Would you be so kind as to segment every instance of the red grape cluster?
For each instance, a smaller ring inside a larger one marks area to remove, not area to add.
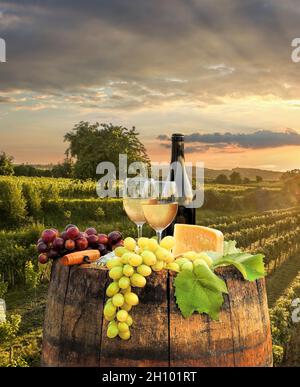
[[[116,247],[123,246],[123,239],[122,234],[118,231],[113,231],[107,235],[105,234],[99,234],[95,228],[88,228],[82,233],[77,226],[72,224],[66,226],[64,231],[60,233],[57,229],[47,229],[43,231],[40,238],[37,243],[37,250],[39,254],[38,259],[40,263],[45,264],[51,259],[58,258],[70,252],[94,249],[99,249],[101,256],[102,256],[115,249]]]

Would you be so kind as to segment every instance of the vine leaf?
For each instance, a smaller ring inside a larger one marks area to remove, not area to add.
[[[213,273],[211,269],[206,265],[198,265],[193,272],[188,270],[184,270],[179,273],[174,280],[176,301],[183,316],[186,318],[190,316],[195,312],[208,314],[212,319],[217,320],[219,319],[219,312],[224,301],[222,293],[228,293],[228,292],[225,282]]]
[[[254,255],[247,253],[235,253],[237,254],[232,254],[221,257],[214,261],[214,268],[222,266],[227,266],[232,265],[236,267],[240,271],[243,276],[245,280],[252,281],[262,278],[266,275],[264,263],[264,254],[258,254]]]

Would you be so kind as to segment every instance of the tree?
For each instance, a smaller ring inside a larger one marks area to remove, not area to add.
[[[234,185],[237,185],[242,183],[242,181],[241,176],[239,172],[234,172],[236,171],[232,172],[230,176],[229,175],[230,181],[230,183]]]
[[[256,176],[256,181],[257,183],[261,183],[263,180],[264,179],[260,176]]]
[[[55,177],[60,178],[60,177],[64,178],[68,178],[72,177],[73,171],[73,165],[72,161],[68,158],[66,158],[63,162],[53,166],[52,171],[52,176]]]
[[[66,152],[67,156],[75,159],[74,170],[74,176],[81,179],[96,178],[96,168],[99,163],[105,161],[111,162],[115,165],[118,173],[119,154],[126,154],[128,158],[128,165],[133,162],[137,161],[146,162],[149,166],[149,159],[144,146],[138,138],[139,134],[134,127],[130,129],[120,126],[115,126],[111,124],[100,124],[98,123],[92,124],[82,121],[69,132],[65,135],[64,140],[70,144]]]
[[[293,169],[295,170],[286,171],[286,172],[282,174],[281,179],[286,180],[291,178],[298,177],[300,176],[300,169]]]
[[[249,178],[247,177],[246,176],[243,180],[243,184],[249,184],[251,182]]]
[[[220,184],[228,184],[229,182],[228,178],[225,174],[221,174],[217,176],[215,180],[215,183]]]
[[[6,153],[5,152],[1,152],[0,155],[0,175],[6,175],[6,176],[15,174],[14,173],[14,170],[12,160],[13,162],[13,157],[6,155]]]
[[[15,176],[20,176],[39,177],[52,177],[52,173],[50,169],[43,169],[37,168],[34,166],[27,164],[21,164],[19,165],[15,165],[14,168],[14,172]]]

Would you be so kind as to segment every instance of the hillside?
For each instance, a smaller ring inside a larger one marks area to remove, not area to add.
[[[262,177],[264,181],[275,181],[280,179],[282,175],[282,172],[265,170],[252,168],[235,168],[231,170],[226,169],[222,170],[217,170],[205,168],[205,179],[211,180],[216,178],[219,174],[224,174],[228,176],[234,171],[239,172],[242,178],[248,177],[251,180],[255,180],[255,179],[257,175]]]

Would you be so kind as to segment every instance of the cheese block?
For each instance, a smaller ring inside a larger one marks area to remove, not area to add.
[[[223,254],[224,237],[222,232],[218,230],[202,226],[191,225],[183,224],[175,224],[174,233],[175,244],[173,250],[174,256],[190,251],[200,252],[207,251],[211,251],[218,252]]]

